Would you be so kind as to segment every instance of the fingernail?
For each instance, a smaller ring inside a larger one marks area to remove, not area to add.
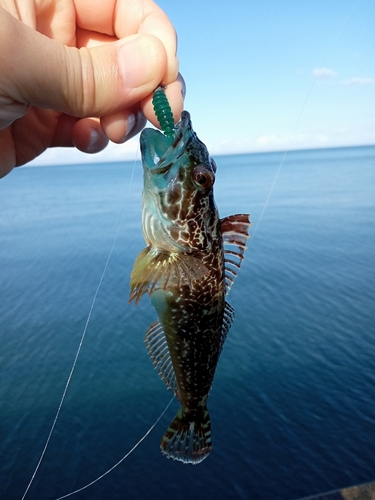
[[[132,131],[134,127],[136,122],[136,118],[134,114],[130,114],[126,119],[127,124],[126,128],[126,132],[125,134],[119,142],[122,143],[124,143],[125,142]]]
[[[139,87],[145,84],[151,79],[155,62],[154,55],[155,57],[155,52],[152,47],[152,43],[149,39],[138,36],[137,37],[127,41],[119,48],[119,68],[125,83],[126,88],[130,89]]]
[[[90,133],[89,139],[87,147],[84,151],[90,154],[96,153],[100,151],[105,148],[109,141],[109,140],[101,129],[99,129],[91,128]]]
[[[126,137],[131,133],[134,127],[136,122],[136,118],[134,114],[130,114],[127,119],[128,126],[127,129]]]
[[[180,72],[179,74],[178,72],[177,81],[179,81],[181,85],[181,92],[183,100],[185,99],[186,95],[186,84],[184,79]]]
[[[87,153],[93,153],[97,152],[98,142],[99,138],[99,134],[97,130],[95,129],[91,129],[90,131],[90,135],[88,144],[87,149]]]

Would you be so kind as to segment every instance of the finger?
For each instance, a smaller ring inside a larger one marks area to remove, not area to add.
[[[179,66],[177,55],[177,36],[172,24],[171,23],[165,13],[152,2],[153,6],[145,16],[140,28],[139,33],[150,34],[161,40],[166,50],[168,63],[167,66],[166,71],[163,76],[163,82],[166,84],[170,84],[177,78]]]
[[[185,96],[186,90],[185,83],[183,77],[179,73],[177,80],[171,84],[167,86],[165,90],[166,96],[171,107],[175,123],[177,123],[180,119],[183,108],[183,100]],[[160,128],[160,125],[154,111],[152,102],[153,94],[151,94],[144,99],[141,103],[141,108],[144,114],[149,121],[156,127]]]
[[[99,119],[93,118],[84,118],[76,122],[72,130],[72,142],[76,148],[86,153],[96,153],[103,150],[108,144],[109,140],[102,130]]]
[[[135,35],[114,43],[81,50],[64,46],[46,37],[24,25],[7,13],[9,22],[2,26],[0,33],[0,44],[3,54],[12,54],[12,58],[6,57],[1,60],[2,72],[0,79],[0,90],[8,94],[14,101],[57,110],[77,117],[107,115],[129,107],[152,92],[162,79],[167,63],[165,49],[160,40],[151,35]],[[17,44],[12,43],[16,37]]]
[[[108,139],[101,128],[99,118],[88,118],[78,119],[68,115],[62,114],[58,119],[55,126],[54,135],[49,145],[51,147],[75,147],[84,152],[91,153],[95,153],[105,148],[108,143]]]
[[[95,118],[87,118],[79,119],[66,115],[61,115],[59,118],[55,128],[55,134],[50,144],[50,147],[75,147],[80,150],[87,153],[95,153],[100,151],[106,147],[109,142],[100,125],[99,119]]]
[[[61,115],[55,127],[55,134],[50,143],[50,147],[75,147],[80,150],[87,153],[95,153],[104,149],[107,145],[109,141],[102,129],[98,118],[87,118],[79,119],[66,115]]]
[[[123,111],[101,118],[101,125],[103,130],[108,138],[115,143],[122,143],[134,136],[143,129],[147,121],[142,112],[138,109],[132,108],[132,109]]]

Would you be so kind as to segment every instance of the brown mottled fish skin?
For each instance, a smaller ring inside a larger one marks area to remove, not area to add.
[[[192,282],[191,286],[183,285],[176,289],[170,289],[166,297],[167,309],[160,317],[164,330],[177,382],[177,395],[182,407],[181,419],[188,425],[193,422],[201,422],[203,435],[200,439],[204,445],[197,450],[190,460],[197,462],[204,458],[211,450],[210,422],[206,405],[207,398],[214,379],[214,375],[224,340],[223,331],[223,318],[225,303],[225,291],[223,274],[224,270],[223,260],[222,239],[218,230],[220,223],[215,210],[213,220],[212,229],[215,236],[209,251],[196,251],[195,255],[208,270],[207,274],[200,279]],[[174,433],[178,431],[179,420],[172,422],[161,444],[162,450],[168,450],[168,445]],[[181,450],[184,457],[185,450]]]
[[[154,154],[152,139],[165,141],[151,132],[144,131],[141,139],[142,157],[144,161],[145,184],[143,198],[143,232],[147,247],[137,258],[131,277],[131,300],[139,301],[143,293],[149,293],[160,320],[152,325],[146,335],[146,344],[154,364],[167,386],[175,392],[181,404],[181,408],[162,439],[161,450],[169,457],[187,463],[199,463],[212,451],[210,421],[206,404],[220,354],[229,328],[234,316],[234,311],[225,300],[225,296],[242,260],[250,223],[248,215],[237,215],[220,220],[213,196],[213,189],[216,167],[206,148],[193,131],[188,113],[183,111],[182,120],[178,125],[173,143],[161,146],[161,153]],[[224,240],[239,249],[228,253],[235,257],[231,268],[225,265]],[[159,161],[150,165],[150,157]],[[151,141],[151,156],[147,157]]]

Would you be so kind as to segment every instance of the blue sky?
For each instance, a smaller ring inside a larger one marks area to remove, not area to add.
[[[371,0],[356,1],[320,0],[309,1],[241,0],[226,1],[194,0],[158,0],[157,2],[170,17],[178,33],[180,68],[187,84],[186,108],[191,114],[195,131],[213,154],[280,150],[367,144],[375,144],[375,2]],[[105,152],[93,155],[59,149],[52,150],[33,163],[54,163],[120,160],[133,160],[137,153],[139,136],[124,145],[110,145]]]

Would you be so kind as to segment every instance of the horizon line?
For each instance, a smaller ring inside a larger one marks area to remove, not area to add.
[[[263,154],[287,154],[291,152],[313,151],[317,150],[340,149],[375,147],[375,143],[371,144],[364,144],[333,146],[317,147],[294,148],[271,150],[262,150],[225,153],[215,153],[209,155],[212,157],[233,156]],[[135,158],[113,159],[95,159],[94,155],[87,154],[82,161],[72,161],[53,163],[55,162],[48,163],[44,162],[40,164],[34,164],[34,161],[38,161],[38,157],[26,164],[14,168],[25,168],[40,167],[78,165],[103,164],[114,163],[127,163],[137,161],[141,161],[141,157],[134,159]]]

